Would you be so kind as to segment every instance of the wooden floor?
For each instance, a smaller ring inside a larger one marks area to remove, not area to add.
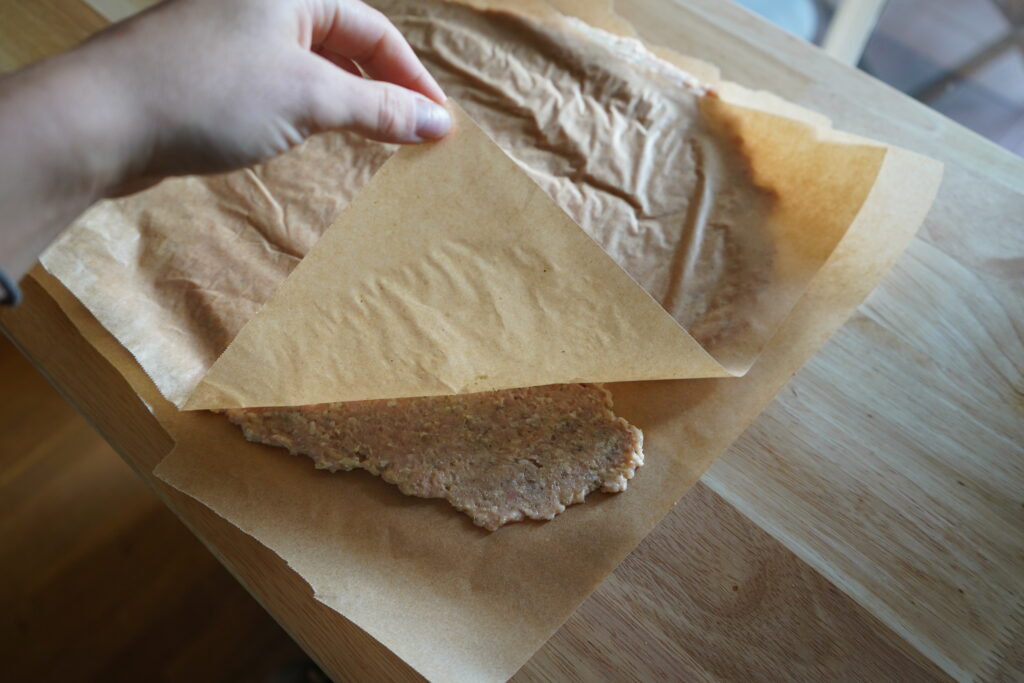
[[[182,681],[263,681],[289,663],[304,659],[300,649],[138,478],[124,462],[0,334],[0,562],[0,678],[10,681],[147,680]]]

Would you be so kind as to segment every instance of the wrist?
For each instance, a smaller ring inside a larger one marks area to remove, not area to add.
[[[120,64],[116,63],[117,53],[102,49],[94,50],[90,42],[75,50],[55,59],[47,91],[51,99],[50,107],[60,149],[51,149],[55,176],[87,198],[90,203],[117,193],[119,188],[134,180],[141,170],[140,163],[148,139],[140,107]]]
[[[72,52],[39,63],[0,80],[0,137],[5,151],[0,157],[0,173],[5,178],[0,188],[3,211],[0,222],[0,264],[15,281],[27,271],[50,242],[73,220],[94,202],[112,193],[131,176],[133,154],[142,138],[130,101],[116,82],[112,71],[91,57],[87,45]]]

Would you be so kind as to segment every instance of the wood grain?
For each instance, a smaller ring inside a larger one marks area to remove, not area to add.
[[[699,483],[603,584],[517,676],[516,681],[603,680],[611,671],[627,673],[633,680],[900,680],[905,682],[948,679],[937,667],[902,641],[876,619],[704,485]],[[623,668],[622,653],[630,653],[629,668]]]
[[[664,22],[662,2],[639,0],[619,5],[645,38],[687,51],[692,36],[717,36],[701,42],[699,55],[721,66],[725,76],[754,87],[771,71],[771,90],[832,117],[838,126],[939,158],[947,164],[941,193],[919,237],[857,315],[797,376],[790,386],[704,478],[707,484],[958,678],[972,678],[1008,656],[1009,643],[1024,641],[1020,618],[1024,605],[1024,401],[1022,397],[1024,281],[1024,162],[917,103],[818,55],[812,47],[765,28],[757,18],[705,0],[678,7],[685,20]],[[753,67],[748,57],[751,47],[762,52]]]
[[[0,0],[0,25],[3,39],[0,43],[0,72],[16,68],[63,51],[75,45],[108,24],[108,20],[86,3],[75,0],[35,0],[28,2],[17,0]]]
[[[300,646],[337,680],[365,680],[384,677],[390,680],[420,680],[419,676],[384,647],[328,607],[315,600],[307,584],[276,555],[196,501],[152,477],[152,469],[166,453],[171,443],[168,435],[139,395],[148,396],[150,406],[160,394],[137,365],[130,374],[135,386],[147,385],[137,393],[83,335],[35,278],[47,280],[45,273],[38,272],[23,282],[24,302],[18,309],[0,310],[0,326],[77,408],[94,421],[95,426],[176,515],[279,622]],[[75,312],[76,320],[97,335],[106,334],[108,349],[125,355],[121,363],[128,364],[127,354],[66,290],[62,304]],[[59,283],[49,278],[50,287],[60,288]]]
[[[927,224],[884,284],[705,478],[706,487],[688,496],[520,674],[524,680],[600,677],[611,667],[621,679],[832,678],[849,680],[940,677],[939,669],[958,679],[1011,680],[1024,675],[1019,645],[1023,636],[1021,527],[1024,493],[1020,446],[1024,441],[1021,322],[1024,317],[1024,162],[935,113],[728,4],[712,0],[620,0],[616,6],[646,40],[715,62],[729,79],[770,90],[830,116],[838,127],[913,149],[947,162],[946,180]],[[146,403],[165,418],[167,409],[147,393],[144,374],[118,378],[42,289],[30,282],[27,306],[0,320],[145,478],[169,442]],[[313,601],[307,588],[272,554],[189,499],[156,485],[162,496],[271,612],[335,677],[415,675],[342,617]],[[30,53],[39,22],[24,22],[26,33],[6,60]],[[67,29],[55,18],[53,45],[71,45],[86,28]],[[63,16],[75,16],[77,0],[51,1]],[[54,349],[53,337],[68,340]]]
[[[0,338],[0,373],[6,389],[0,397],[0,575],[0,655],[6,680],[147,680],[157,675],[167,680],[216,681],[231,679],[260,680],[303,653],[58,393],[30,365],[6,339]]]

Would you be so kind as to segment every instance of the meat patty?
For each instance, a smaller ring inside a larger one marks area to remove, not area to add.
[[[288,448],[291,453],[311,456],[318,468],[332,471],[362,468],[399,487],[403,493],[427,498],[444,498],[479,525],[492,531],[507,523],[526,519],[549,520],[593,491],[622,492],[643,460],[641,431],[613,413],[610,393],[595,384],[562,384],[453,396],[333,403],[297,407],[232,409],[225,412],[250,441]]]

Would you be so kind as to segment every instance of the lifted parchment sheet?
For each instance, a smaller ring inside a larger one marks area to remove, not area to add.
[[[451,105],[455,130],[439,144],[404,148],[394,155],[344,211],[258,314],[239,333],[185,404],[185,409],[304,405],[341,401],[445,395],[581,381],[598,382],[728,375],[699,345],[455,105]]]

